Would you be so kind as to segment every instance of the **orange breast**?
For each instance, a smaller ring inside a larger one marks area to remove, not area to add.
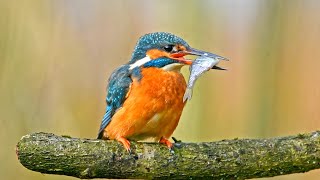
[[[162,137],[169,138],[175,129],[179,121],[183,108],[185,104],[182,99],[186,88],[186,83],[181,73],[174,71],[167,71],[157,68],[144,68],[142,71],[142,78],[140,82],[134,79],[127,98],[123,105],[123,107],[118,110],[113,117],[110,123],[106,128],[106,133],[109,139],[115,139],[118,137],[123,137],[134,140],[142,140],[148,138],[153,138],[158,141]]]

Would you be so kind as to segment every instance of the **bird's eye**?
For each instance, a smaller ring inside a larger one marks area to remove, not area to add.
[[[173,49],[174,45],[166,45],[165,47],[164,45],[164,50],[167,52],[171,52]]]

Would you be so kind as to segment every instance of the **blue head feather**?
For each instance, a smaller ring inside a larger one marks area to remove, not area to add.
[[[190,46],[183,39],[173,34],[165,32],[156,32],[154,33],[150,33],[140,37],[132,54],[132,57],[129,63],[130,64],[145,57],[146,57],[146,52],[150,49],[163,49],[163,47],[167,45],[178,44],[182,45],[188,48]]]

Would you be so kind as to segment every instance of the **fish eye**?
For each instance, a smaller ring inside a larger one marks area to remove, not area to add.
[[[174,45],[167,45],[162,48],[167,52],[171,52],[173,49]]]

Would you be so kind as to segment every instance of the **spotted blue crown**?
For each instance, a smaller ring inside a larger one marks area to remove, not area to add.
[[[132,57],[129,63],[130,64],[145,57],[146,55],[147,50],[152,49],[158,49],[163,50],[163,47],[167,45],[178,44],[180,44],[186,47],[186,48],[190,47],[186,41],[185,41],[181,38],[173,34],[166,32],[157,32],[153,33],[150,33],[143,36],[139,39],[132,54]]]

